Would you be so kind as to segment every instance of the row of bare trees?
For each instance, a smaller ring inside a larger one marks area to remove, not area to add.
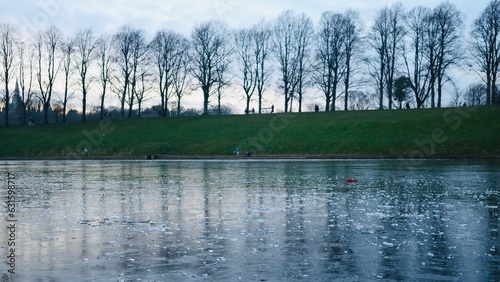
[[[79,31],[72,37],[66,38],[57,27],[52,27],[35,35],[33,39],[23,39],[18,35],[14,26],[9,24],[0,24],[0,45],[2,96],[7,125],[9,124],[8,115],[12,94],[9,88],[15,78],[18,82],[26,122],[26,110],[37,99],[42,104],[47,124],[49,110],[55,94],[62,105],[64,122],[69,101],[77,94],[81,99],[82,121],[86,121],[86,111],[89,95],[98,95],[102,119],[109,93],[113,93],[120,103],[122,117],[132,117],[133,109],[138,109],[139,116],[144,102],[156,92],[161,101],[161,114],[167,116],[169,102],[176,99],[179,112],[182,97],[193,90],[200,89],[203,95],[203,113],[207,115],[210,101],[215,96],[219,110],[225,89],[230,85],[236,85],[244,99],[248,113],[252,101],[258,100],[258,113],[262,112],[265,91],[274,85],[284,97],[284,112],[302,111],[306,91],[319,91],[324,99],[326,111],[335,110],[338,101],[342,98],[344,110],[353,109],[348,104],[368,100],[366,95],[354,94],[374,87],[379,109],[401,108],[404,102],[414,102],[417,107],[441,107],[443,102],[444,85],[452,81],[451,69],[458,68],[476,71],[485,82],[486,104],[498,103],[498,80],[500,64],[500,0],[492,0],[474,23],[469,38],[464,37],[464,16],[451,2],[444,2],[433,8],[417,7],[406,12],[400,3],[382,9],[377,13],[372,26],[365,31],[359,13],[349,10],[343,13],[323,12],[316,28],[307,14],[284,11],[275,21],[258,23],[250,27],[233,31],[222,22],[213,20],[195,25],[190,38],[170,30],[160,30],[149,41],[145,31],[126,24],[113,35],[96,36],[89,28]]]
[[[353,70],[354,55],[359,54],[361,45],[361,26],[359,16],[355,11],[348,11],[344,14],[325,12],[321,17],[317,33],[317,46],[313,68],[313,80],[324,95],[326,103],[325,107],[326,111],[335,110],[335,102],[342,94],[345,96],[344,103],[344,110],[348,110],[349,92]],[[343,86],[343,92],[338,90]]]
[[[442,101],[443,85],[449,79],[448,70],[454,66],[459,66],[463,59],[462,47],[463,17],[459,11],[452,5],[448,1],[431,10],[423,7],[418,7],[414,9],[407,15],[408,19],[407,28],[410,39],[409,53],[402,53],[405,57],[405,64],[418,107],[421,107],[430,95],[431,107],[441,107]]]
[[[479,17],[475,20],[472,31],[473,63],[470,64],[471,68],[477,69],[486,85],[486,101],[487,105],[499,103],[500,98],[498,95],[498,84],[500,68],[500,0],[492,0]]]
[[[258,105],[258,114],[262,113],[262,104],[264,92],[267,88],[267,84],[271,71],[269,64],[269,59],[271,55],[272,41],[272,33],[270,24],[262,22],[252,27],[240,30],[235,33],[234,38],[235,46],[238,46],[237,51],[237,59],[241,80],[241,86],[245,95],[246,105],[246,109],[250,109],[250,104],[255,93],[257,95]]]

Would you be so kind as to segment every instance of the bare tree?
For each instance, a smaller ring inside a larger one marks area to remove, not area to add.
[[[426,90],[430,93],[431,107],[435,108],[436,87],[437,75],[436,68],[438,56],[437,55],[439,51],[439,33],[437,25],[437,21],[434,17],[432,11],[426,20],[427,21],[427,25],[425,41],[425,46],[424,53],[427,58],[428,62],[428,66],[427,67],[429,71],[428,73],[429,77],[428,90]]]
[[[417,104],[417,108],[421,108],[429,95],[428,87],[429,81],[429,73],[430,69],[428,68],[426,52],[426,36],[428,28],[428,19],[431,12],[429,8],[421,7],[415,7],[407,14],[406,19],[409,40],[408,41],[409,48],[403,54],[404,59],[409,82]],[[413,56],[408,57],[408,53]]]
[[[442,89],[444,84],[447,80],[446,73],[451,66],[456,65],[462,57],[459,51],[459,44],[460,34],[462,30],[462,16],[452,4],[446,3],[440,5],[433,10],[422,7],[417,7],[411,10],[406,16],[406,20],[409,38],[409,50],[413,57],[408,59],[407,54],[403,54],[404,56],[407,74],[411,82],[411,87],[417,102],[417,108],[424,106],[429,97],[431,102],[431,107],[441,107],[442,99]]]
[[[191,84],[189,75],[191,67],[190,64],[189,51],[191,47],[189,41],[184,38],[180,44],[180,49],[184,51],[178,55],[182,58],[176,62],[178,63],[174,66],[173,84],[173,90],[177,99],[177,116],[180,116],[181,112],[181,101],[182,97],[186,94],[186,90],[189,86]]]
[[[118,69],[114,80],[116,83],[115,87],[117,88],[119,94],[118,97],[120,101],[121,105],[121,117],[124,118],[125,116],[125,102],[130,92],[130,80],[132,72],[132,67],[131,63],[133,54],[133,45],[134,35],[137,31],[130,26],[126,25],[121,28],[118,33],[113,36],[113,40],[115,52],[114,61],[116,64]]]
[[[431,9],[423,7],[415,7],[407,14],[406,19],[409,40],[408,41],[409,48],[403,53],[408,79],[417,104],[417,108],[421,108],[425,103],[429,96],[433,88],[434,72],[433,66],[435,65],[433,55],[435,47],[435,41],[429,34]]]
[[[76,51],[75,62],[80,78],[79,82],[82,90],[82,123],[87,121],[86,113],[87,99],[87,95],[90,87],[90,83],[88,80],[88,72],[90,67],[92,63],[96,58],[95,54],[96,42],[92,30],[86,29],[78,32],[75,39],[75,45]]]
[[[478,68],[478,72],[484,74],[482,78],[486,83],[486,104],[488,105],[498,103],[497,98],[497,85],[500,72],[500,0],[492,0],[479,17],[475,20],[471,34],[473,39],[473,44],[472,42],[474,63],[475,67]]]
[[[433,10],[432,19],[435,23],[434,25],[430,25],[437,28],[436,34],[438,35],[438,45],[436,57],[436,69],[437,107],[440,108],[442,101],[442,89],[446,79],[446,73],[451,66],[458,65],[459,61],[463,58],[460,43],[462,39],[463,25],[463,16],[451,2],[444,2],[438,6]]]
[[[296,93],[299,101],[299,111],[301,110],[302,96],[307,85],[307,80],[306,76],[309,68],[308,61],[310,43],[312,36],[313,29],[311,20],[304,14],[296,15],[293,11],[289,10],[282,13],[278,18],[275,23],[273,30],[274,53],[279,65],[280,75],[279,87],[283,90],[285,98],[285,112],[291,111],[293,101]]]
[[[383,99],[384,97],[384,90],[386,86],[385,76],[387,71],[387,49],[389,45],[389,9],[385,8],[378,12],[376,17],[370,33],[368,37],[368,41],[371,47],[375,50],[376,54],[376,59],[372,60],[368,59],[368,62],[375,62],[375,65],[371,65],[372,69],[371,73],[373,77],[376,81],[379,99],[379,108],[381,111],[384,107]]]
[[[176,68],[183,59],[183,54],[187,51],[182,49],[186,46],[184,43],[186,39],[180,34],[170,31],[159,31],[151,43],[151,47],[156,67],[156,79],[159,85],[158,85],[161,98],[161,107],[162,115],[165,116],[168,114],[168,102],[175,94],[172,88],[176,73]]]
[[[14,45],[17,38],[16,31],[13,25],[7,24],[0,24],[0,53],[2,72],[1,70],[0,77],[4,84],[4,91],[3,99],[5,103],[5,125],[9,127],[9,105],[10,101],[9,84],[12,77],[15,72],[13,70],[13,63],[15,56],[15,50]]]
[[[353,63],[355,62],[356,56],[361,46],[361,36],[362,26],[360,18],[358,12],[351,10],[347,10],[344,16],[345,18],[345,28],[346,32],[345,41],[345,64],[344,87],[344,110],[348,111],[348,98],[350,91],[351,82],[351,78],[354,73]]]
[[[237,58],[238,64],[240,70],[241,78],[241,85],[245,94],[246,103],[245,112],[247,115],[250,110],[250,104],[251,100],[256,88],[257,84],[257,68],[255,60],[254,50],[254,31],[250,29],[243,29],[236,32],[234,36],[235,46],[237,54]]]
[[[397,61],[401,54],[403,49],[402,46],[402,42],[405,34],[404,19],[404,13],[403,8],[401,3],[397,3],[389,9],[389,38],[388,47],[386,50],[387,67],[386,78],[386,83],[389,106],[389,109],[392,109],[394,90],[394,84],[396,72],[397,65]]]
[[[268,83],[268,79],[273,69],[267,66],[271,51],[272,51],[272,40],[271,42],[272,31],[270,25],[264,22],[261,22],[252,28],[253,32],[254,48],[255,65],[256,87],[258,98],[258,113],[261,114],[262,110],[262,105],[263,95]]]
[[[296,83],[297,62],[294,32],[295,15],[290,9],[281,14],[276,21],[273,30],[273,34],[274,52],[279,65],[280,75],[279,86],[283,91],[285,103],[284,104],[284,111],[288,113],[289,104],[295,91]]]
[[[36,74],[40,92],[39,93],[39,97],[42,103],[44,115],[44,124],[49,124],[49,118],[50,105],[55,81],[61,64],[57,59],[57,52],[62,36],[60,30],[54,26],[48,28],[45,32],[40,32],[36,37],[36,58],[38,62],[37,67]]]
[[[141,118],[142,116],[142,104],[146,99],[146,95],[153,87],[153,75],[151,69],[153,65],[148,62],[142,62],[138,67],[139,70],[137,76],[137,82],[135,86],[135,90],[134,93],[137,100],[138,110],[138,117]]]
[[[62,99],[62,107],[63,123],[67,122],[66,121],[67,104],[70,98],[69,89],[69,85],[71,77],[73,70],[72,66],[73,58],[75,51],[75,47],[73,39],[68,39],[64,42],[62,42],[61,47],[62,55],[63,59],[62,66],[63,64],[64,82],[64,95]]]
[[[227,58],[229,55],[229,49],[225,46],[228,44],[227,33],[227,29],[224,23],[217,21],[209,21],[196,26],[192,33],[193,53],[191,57],[193,61],[192,70],[193,77],[198,81],[198,87],[202,88],[204,101],[203,104],[203,114],[207,116],[208,110],[209,98],[212,92],[212,87],[217,84],[221,85],[225,81],[218,81],[221,77],[217,70],[221,70],[223,65],[228,62]]]
[[[366,93],[359,91],[353,91],[347,96],[349,100],[348,106],[349,105],[348,111],[349,110],[367,110],[371,107],[370,102],[371,101],[370,97]]]
[[[235,33],[235,47],[237,55],[237,60],[241,76],[241,85],[245,94],[246,104],[245,111],[248,115],[250,111],[250,103],[255,93],[257,93],[258,99],[258,113],[260,114],[262,110],[262,104],[263,94],[267,86],[268,79],[271,72],[270,68],[267,66],[271,49],[271,37],[272,33],[269,25],[263,21],[249,28],[240,30]]]
[[[451,93],[451,99],[449,103],[449,106],[452,107],[458,107],[462,105],[464,96],[465,96],[465,91],[461,91],[458,86],[454,83],[452,83],[453,87],[453,89]]]
[[[384,93],[387,93],[388,99],[388,108],[392,109],[393,82],[396,73],[397,61],[402,50],[402,42],[405,32],[403,24],[403,9],[401,3],[397,3],[390,8],[383,8],[377,15],[369,37],[369,43],[376,52],[377,56],[377,65],[372,75],[376,78],[379,97],[379,109],[383,109],[384,105],[383,101]]]
[[[297,82],[296,91],[298,103],[298,112],[302,112],[302,106],[303,96],[305,92],[305,89],[309,86],[310,82],[309,78],[311,71],[311,63],[310,59],[311,47],[311,43],[313,38],[313,34],[314,28],[311,19],[303,13],[298,17],[296,33],[297,45],[297,61],[298,65],[297,72]],[[292,95],[292,100],[290,106],[290,111],[292,111],[292,106],[294,95]]]
[[[27,112],[33,103],[33,99],[34,93],[32,90],[33,79],[34,67],[34,54],[32,49],[25,50],[31,45],[22,43],[24,44],[19,44],[18,50],[19,62],[19,83],[21,95],[23,106],[23,123],[27,124]],[[29,53],[26,63],[26,54],[27,50]],[[28,65],[25,64],[28,63]]]
[[[112,56],[111,52],[112,44],[112,40],[110,36],[101,36],[97,42],[97,51],[100,79],[101,88],[100,99],[100,120],[104,119],[105,102],[105,98],[107,93],[108,85],[111,81],[112,69]]]
[[[467,105],[473,106],[477,106],[484,105],[486,102],[486,87],[484,84],[480,83],[476,83],[471,85],[465,90],[464,100]]]
[[[229,68],[230,62],[229,57],[224,58],[226,59],[221,60],[217,68],[216,69],[217,83],[215,85],[215,91],[214,91],[217,98],[217,113],[218,115],[222,115],[222,106],[221,101],[224,93],[223,91],[226,87],[230,86],[230,82],[231,80],[228,76],[229,72]],[[229,54],[231,52],[229,51],[225,51]]]
[[[347,35],[345,31],[346,18],[341,14],[337,14],[330,12],[324,12],[321,16],[317,34],[317,41],[315,71],[314,80],[319,89],[323,92],[326,102],[325,111],[335,110],[335,102],[337,98],[337,88],[344,74],[345,68],[344,62],[346,61],[345,42]]]
[[[128,93],[126,101],[129,107],[128,118],[132,118],[132,116],[134,101],[137,98],[138,84],[141,83],[141,77],[143,72],[147,72],[147,68],[144,64],[148,64],[147,58],[148,59],[147,55],[149,50],[145,37],[145,33],[142,29],[137,29],[132,35],[132,56],[130,82],[130,90]]]

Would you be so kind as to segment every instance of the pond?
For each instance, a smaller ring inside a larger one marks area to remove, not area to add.
[[[435,160],[410,163],[397,160],[246,160],[128,161],[0,161],[0,185],[4,204],[0,210],[5,226],[0,234],[2,263],[0,269],[4,277],[11,276],[20,281],[131,281],[318,281],[401,280],[424,281],[500,281],[499,203],[500,197],[500,161]],[[9,190],[15,194],[15,200],[8,203]],[[9,204],[15,204],[15,211],[8,211]],[[347,178],[355,178],[358,182],[348,183]]]

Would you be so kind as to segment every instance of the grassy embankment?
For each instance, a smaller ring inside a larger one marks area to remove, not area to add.
[[[175,156],[206,156],[210,157],[231,156],[236,146],[240,147],[242,152],[252,151],[254,156],[368,157],[427,157],[458,156],[462,157],[491,156],[500,156],[500,107],[468,108],[377,111],[358,111],[327,113],[275,114],[238,116],[202,116],[194,117],[123,120],[68,124],[0,127],[0,158],[25,158],[80,157],[84,146],[89,146],[91,157],[114,157]]]

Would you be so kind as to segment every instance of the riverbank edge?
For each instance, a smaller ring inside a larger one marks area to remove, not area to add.
[[[414,155],[358,155],[354,154],[332,155],[258,155],[254,156],[216,155],[162,155],[140,156],[91,156],[87,158],[79,157],[0,157],[0,161],[36,161],[59,160],[344,160],[342,159],[355,160],[383,159],[392,160],[430,160],[445,159],[468,160],[500,160],[500,154],[472,154],[442,155],[438,154],[423,157]]]

